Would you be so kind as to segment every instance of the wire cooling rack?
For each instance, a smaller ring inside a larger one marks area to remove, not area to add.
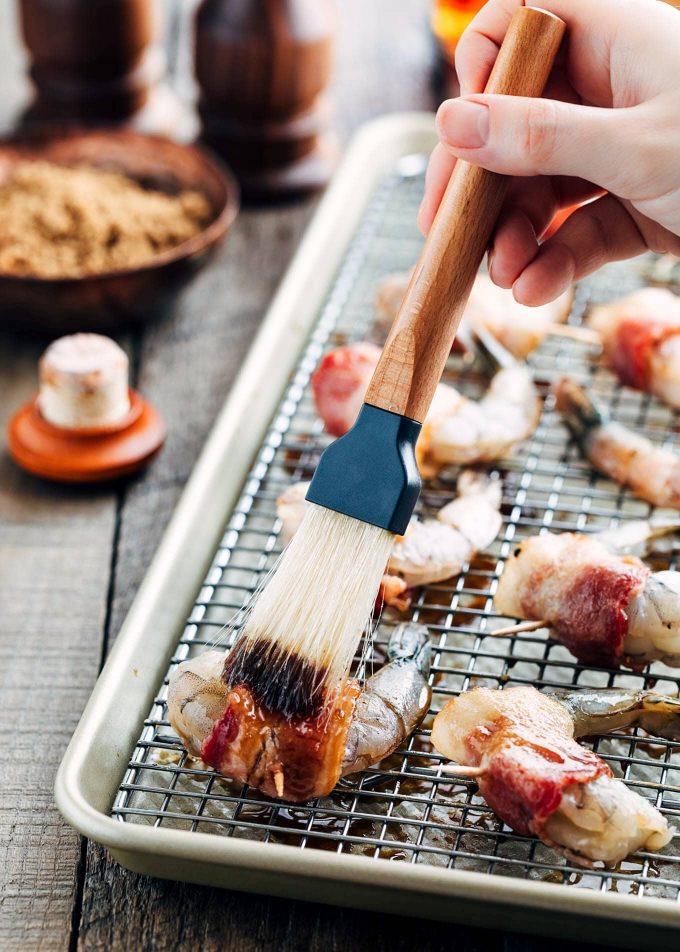
[[[503,526],[497,541],[452,580],[418,589],[408,614],[387,609],[357,663],[360,671],[382,662],[392,627],[409,617],[428,626],[434,648],[432,712],[406,744],[376,768],[342,781],[330,796],[295,806],[271,801],[249,787],[224,779],[187,756],[168,723],[166,707],[167,678],[159,690],[110,811],[119,821],[333,852],[356,854],[406,864],[424,864],[569,885],[575,888],[679,899],[680,862],[678,833],[661,854],[640,852],[612,868],[580,869],[536,840],[515,835],[488,809],[472,781],[453,780],[440,773],[441,758],[430,750],[429,737],[432,718],[448,698],[476,685],[597,686],[648,686],[675,693],[679,685],[671,670],[657,664],[641,674],[581,666],[543,631],[511,638],[489,636],[505,620],[494,613],[492,599],[504,562],[516,540],[543,530],[595,530],[649,515],[649,506],[584,465],[554,410],[549,381],[566,372],[580,381],[620,420],[669,447],[676,441],[675,414],[644,395],[624,389],[597,363],[587,345],[550,337],[529,361],[546,402],[536,433],[513,458],[496,467],[503,480]],[[309,478],[327,438],[315,413],[307,384],[323,352],[330,346],[367,337],[372,324],[375,283],[387,273],[412,266],[421,244],[413,222],[423,186],[424,157],[408,156],[376,189],[239,499],[176,650],[171,667],[225,638],[225,625],[233,621],[281,551],[275,500],[292,481]],[[596,738],[591,742],[619,777],[667,814],[672,828],[680,831],[680,759],[672,757],[678,744],[652,739],[634,730]],[[578,324],[589,304],[621,295],[643,283],[639,265],[612,266],[578,287],[569,321]],[[444,378],[470,396],[480,396],[487,382],[480,366],[464,367],[460,359],[451,359]],[[457,472],[453,468],[424,486],[420,509],[436,510],[453,496]],[[655,570],[676,566],[673,547],[654,552],[649,561]]]

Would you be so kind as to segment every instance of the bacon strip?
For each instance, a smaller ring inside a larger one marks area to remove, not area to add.
[[[641,583],[650,571],[644,567],[625,566],[615,567],[594,565],[587,568],[577,575],[548,614],[541,609],[546,606],[541,596],[542,581],[539,573],[535,574],[529,583],[522,603],[528,618],[544,619],[550,622],[560,641],[580,660],[587,663],[618,666],[622,655],[628,620],[625,610],[633,597],[641,588]]]
[[[680,333],[680,327],[674,327],[660,321],[625,318],[620,321],[609,338],[605,340],[605,356],[611,368],[617,375],[623,384],[641,390],[647,390],[650,382],[652,351],[667,339]]]
[[[330,698],[312,718],[289,718],[269,711],[257,703],[248,687],[242,684],[236,686],[229,692],[226,710],[202,745],[202,759],[223,775],[256,787],[269,796],[300,802],[328,794],[335,786],[340,776],[347,734],[361,688],[354,679],[345,684],[339,699]]]
[[[311,379],[312,390],[317,409],[324,422],[326,431],[334,436],[342,436],[352,427],[360,410],[367,389],[381,353],[380,349],[373,344],[361,342],[337,348],[325,354]]]
[[[548,818],[560,805],[563,791],[571,784],[588,782],[603,774],[611,776],[611,769],[595,753],[581,746],[570,737],[545,736],[537,724],[531,733],[501,719],[494,727],[484,752],[485,772],[479,779],[479,789],[489,805],[514,830],[524,835],[531,833],[541,836]]]
[[[506,565],[495,599],[496,606],[502,612],[526,619],[545,620],[560,641],[582,662],[618,668],[623,656],[623,648],[628,626],[627,607],[635,596],[640,593],[651,570],[636,558],[613,555],[596,539],[580,534],[564,533],[533,537],[524,541]]]

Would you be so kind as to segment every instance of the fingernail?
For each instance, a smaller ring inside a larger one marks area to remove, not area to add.
[[[437,115],[437,126],[440,137],[445,143],[453,147],[470,149],[479,148],[486,144],[489,134],[489,110],[487,106],[478,102],[464,99],[453,99],[442,104]]]

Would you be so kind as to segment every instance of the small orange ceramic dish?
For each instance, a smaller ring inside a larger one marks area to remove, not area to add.
[[[104,481],[128,475],[145,466],[162,446],[166,435],[165,425],[158,412],[135,391],[130,391],[131,411],[124,425],[118,429],[104,427],[99,431],[93,428],[77,430],[58,427],[48,422],[41,414],[36,397],[16,413],[10,422],[8,430],[8,448],[14,460],[26,470],[36,475],[63,482],[93,482]]]
[[[157,411],[138,393],[128,387],[128,358],[114,341],[96,334],[77,334],[59,339],[50,345],[40,361],[40,392],[14,415],[8,427],[8,448],[14,460],[29,472],[50,479],[67,482],[92,482],[109,480],[130,474],[147,464],[164,443],[166,426]]]

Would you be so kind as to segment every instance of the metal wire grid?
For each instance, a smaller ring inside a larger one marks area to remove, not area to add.
[[[649,507],[606,479],[596,475],[582,462],[553,410],[549,381],[565,372],[584,382],[619,420],[643,430],[654,440],[672,446],[676,438],[674,413],[643,395],[622,389],[582,344],[550,337],[530,359],[546,401],[536,433],[517,454],[497,469],[504,480],[503,527],[497,541],[453,580],[417,590],[408,616],[428,626],[434,648],[432,713],[404,746],[376,768],[341,782],[330,796],[300,806],[274,803],[248,787],[226,780],[187,756],[168,723],[165,704],[167,677],[155,700],[114,803],[112,815],[119,820],[372,857],[416,864],[421,863],[642,896],[649,895],[677,900],[680,887],[679,836],[660,854],[639,853],[611,869],[581,870],[536,840],[511,833],[484,804],[473,781],[453,781],[439,773],[440,759],[429,746],[431,719],[449,697],[476,685],[535,684],[538,688],[571,685],[654,686],[661,691],[678,692],[678,680],[660,664],[641,674],[577,665],[567,651],[540,632],[507,639],[487,634],[504,621],[494,612],[492,599],[503,563],[516,539],[544,530],[580,530],[616,526],[621,520],[648,516]],[[280,492],[293,481],[309,477],[327,438],[314,411],[308,390],[309,377],[328,345],[366,337],[373,321],[373,293],[379,277],[412,265],[421,243],[413,224],[423,182],[423,157],[409,157],[377,188],[246,483],[181,638],[170,668],[215,642],[273,564],[281,549],[275,503]],[[672,760],[678,744],[654,740],[633,730],[594,739],[593,746],[628,784],[655,803],[680,830],[680,759]],[[578,324],[588,303],[619,295],[642,283],[637,265],[614,266],[579,287],[570,320]],[[383,661],[390,630],[406,616],[387,608],[372,642],[357,661],[360,670]],[[487,382],[477,365],[462,371],[461,359],[451,359],[445,379],[472,396],[480,395]],[[421,502],[423,510],[440,508],[455,492],[455,470],[427,484]],[[651,555],[653,569],[676,567],[673,548]]]

